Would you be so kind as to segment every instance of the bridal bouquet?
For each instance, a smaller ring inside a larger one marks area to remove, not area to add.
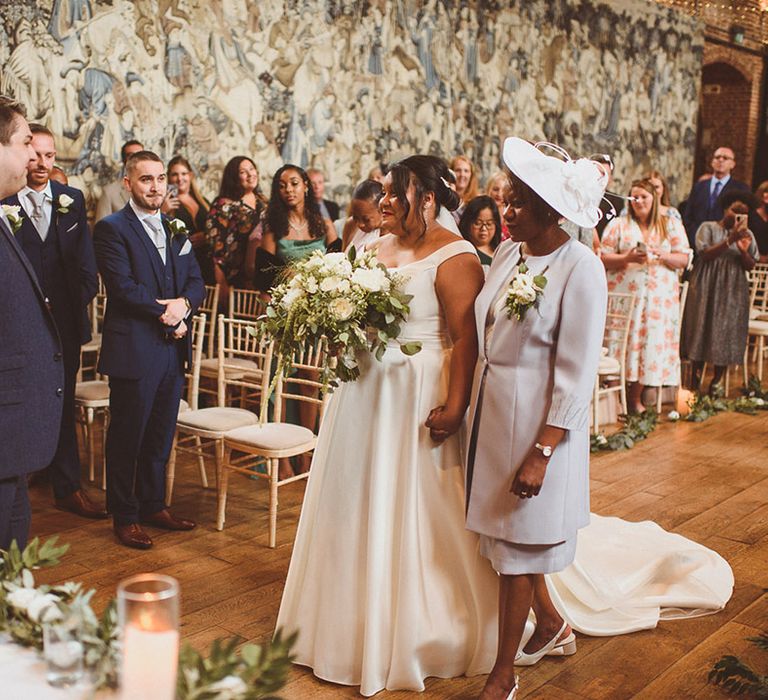
[[[280,361],[278,372],[290,372],[290,358],[308,344],[324,341],[329,349],[324,361],[321,378],[327,389],[337,386],[339,382],[354,381],[360,374],[356,355],[361,351],[369,351],[380,361],[388,343],[398,338],[402,323],[408,315],[411,296],[401,291],[406,279],[389,271],[376,258],[375,253],[367,252],[357,257],[355,249],[351,248],[348,254],[315,252],[306,259],[296,262],[288,268],[285,281],[273,288],[271,301],[254,332],[273,338]],[[412,355],[422,349],[419,342],[399,344],[403,354]]]

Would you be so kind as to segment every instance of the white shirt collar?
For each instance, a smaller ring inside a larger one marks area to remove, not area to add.
[[[48,202],[52,202],[53,198],[51,185],[51,181],[49,179],[45,187],[42,191],[45,195]],[[36,192],[28,186],[25,186],[17,195],[20,202],[24,197],[24,200],[28,200],[27,196],[29,192]]]
[[[721,178],[718,178],[714,176],[711,179],[710,192],[713,192],[717,182],[721,182],[721,189],[727,184],[731,177],[731,175],[729,174]]]
[[[140,222],[144,223],[145,219],[154,219],[162,225],[162,219],[160,210],[153,214],[141,208],[134,202],[132,198],[129,198],[129,204],[135,214]]]

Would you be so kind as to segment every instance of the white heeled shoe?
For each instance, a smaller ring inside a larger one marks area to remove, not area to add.
[[[515,682],[514,686],[510,691],[505,700],[516,700],[518,692],[519,686],[517,675],[515,678]]]
[[[568,624],[565,620],[563,625],[557,633],[550,641],[537,651],[531,654],[527,654],[521,649],[516,656],[514,663],[517,666],[531,666],[537,664],[545,655],[556,656],[567,656],[575,654],[576,650],[576,640],[575,635],[572,631],[565,639],[559,640],[559,638],[565,630]]]

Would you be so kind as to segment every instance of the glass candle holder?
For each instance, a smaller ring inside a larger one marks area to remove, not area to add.
[[[179,648],[179,586],[177,581],[171,577],[154,574],[141,574],[122,581],[117,588],[118,619],[121,632],[120,697],[124,700],[173,700],[175,696]]]
[[[46,678],[49,684],[55,687],[64,687],[76,684],[83,677],[83,660],[82,621],[79,616],[72,614],[66,618],[45,624],[43,628],[43,653],[46,664]]]

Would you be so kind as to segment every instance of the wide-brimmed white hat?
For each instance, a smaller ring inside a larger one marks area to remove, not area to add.
[[[608,173],[600,164],[585,158],[574,160],[562,149],[551,144],[538,144],[549,146],[561,153],[566,159],[545,154],[536,146],[518,137],[509,137],[504,141],[503,156],[505,165],[562,216],[580,226],[590,228],[594,227],[602,216],[600,206],[608,181]]]

